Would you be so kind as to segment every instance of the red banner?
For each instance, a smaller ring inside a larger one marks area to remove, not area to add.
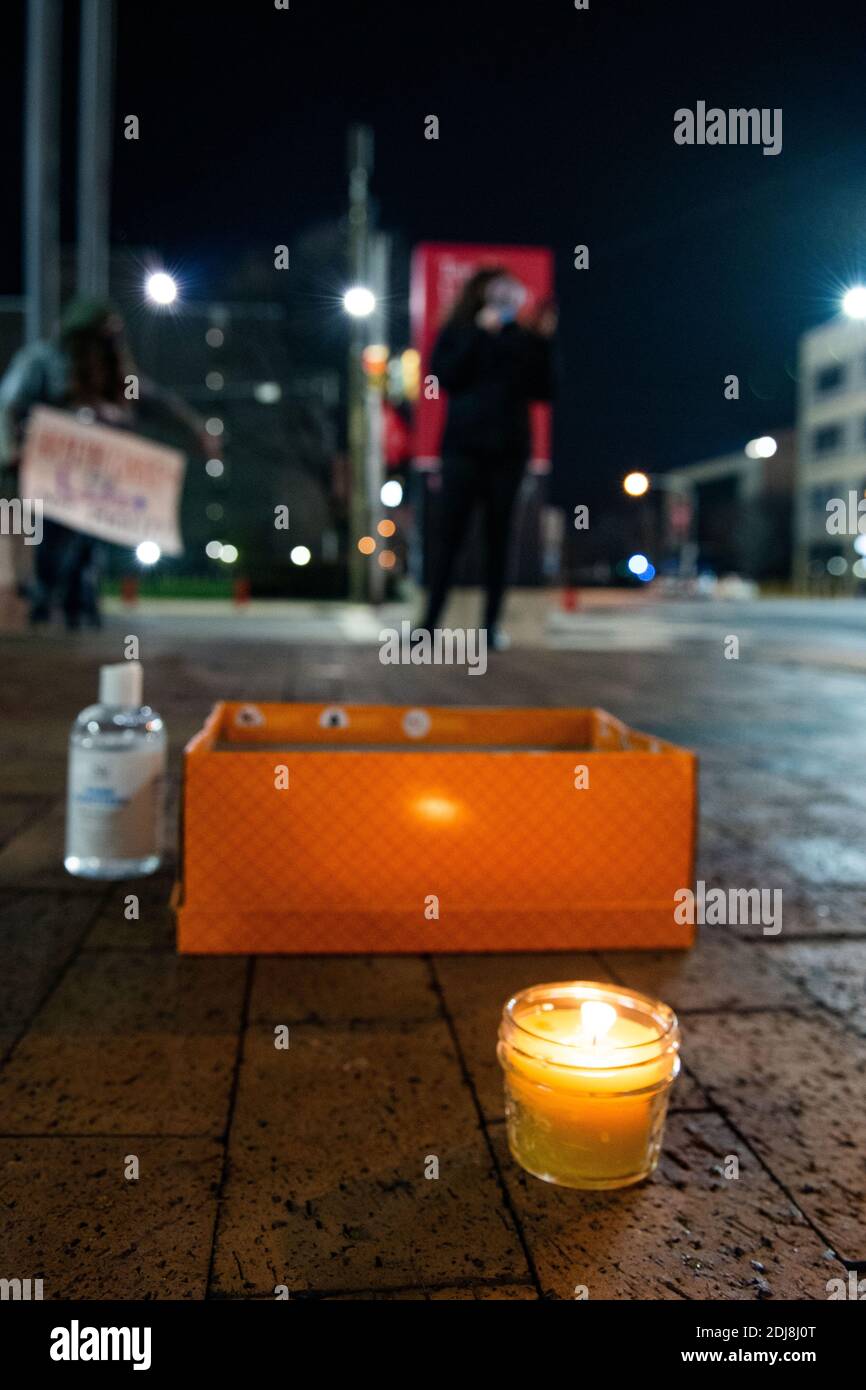
[[[520,318],[532,313],[538,302],[551,296],[553,285],[553,255],[547,248],[464,244],[424,243],[415,248],[412,260],[410,307],[413,343],[421,357],[421,388],[415,411],[414,453],[417,466],[423,469],[435,468],[439,461],[439,447],[445,420],[447,397],[429,400],[425,396],[424,385],[435,340],[463,284],[475,270],[488,265],[503,266],[522,282],[527,291],[527,299]],[[550,458],[551,412],[549,404],[536,403],[531,406],[532,434],[531,464],[534,471],[548,471]]]

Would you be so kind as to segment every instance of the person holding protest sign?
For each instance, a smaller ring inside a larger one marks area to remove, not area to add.
[[[75,412],[80,420],[131,430],[140,416],[154,410],[180,424],[200,448],[212,453],[214,441],[205,433],[204,421],[181,400],[138,374],[126,342],[124,323],[117,311],[108,303],[82,298],[71,301],[62,317],[58,341],[40,342],[21,350],[12,361],[0,386],[0,459],[6,466],[7,476],[20,465],[28,418],[35,405],[49,405]],[[99,626],[98,573],[101,542],[93,536],[45,518],[42,542],[36,549],[34,581],[31,586],[31,624],[49,622],[56,602],[61,603],[67,627],[74,630],[84,623]]]

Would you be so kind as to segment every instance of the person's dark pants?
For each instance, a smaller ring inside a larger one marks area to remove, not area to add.
[[[452,455],[443,458],[439,510],[439,529],[431,547],[430,586],[423,627],[431,630],[436,627],[447,599],[455,562],[476,507],[481,507],[484,528],[486,600],[484,626],[490,631],[497,626],[505,589],[510,523],[515,501],[525,468],[525,458],[511,455]]]
[[[55,603],[59,598],[68,627],[77,627],[84,620],[94,625],[99,625],[98,581],[99,542],[93,537],[72,530],[53,520],[44,519],[42,542],[36,547],[35,580],[31,620],[36,622],[49,620]]]

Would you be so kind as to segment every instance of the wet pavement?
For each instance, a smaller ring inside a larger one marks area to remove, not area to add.
[[[506,1299],[569,1298],[584,1284],[593,1299],[826,1299],[826,1281],[866,1262],[866,854],[861,833],[866,802],[866,627],[858,605],[659,605],[524,621],[535,638],[491,659],[483,679],[453,668],[382,666],[367,619],[283,608],[214,617],[181,611],[113,615],[99,635],[0,636],[4,713],[0,789],[0,1276],[44,1279],[45,1298],[272,1298],[280,1285],[293,1297]],[[701,757],[700,877],[710,886],[782,890],[782,932],[767,936],[759,925],[705,927],[692,953],[589,953],[582,955],[178,959],[168,905],[175,855],[155,878],[138,884],[140,920],[125,918],[126,886],[77,883],[60,866],[67,729],[75,712],[94,698],[97,665],[120,659],[125,634],[139,635],[148,697],[166,717],[172,740],[173,816],[181,750],[216,698],[602,706],[635,726],[696,749]],[[507,1154],[495,1036],[501,1004],[516,988],[551,977],[611,980],[661,996],[680,1013],[685,1070],[674,1091],[661,1167],[648,1183],[619,1192],[589,1194],[553,1188],[523,1174]],[[274,1049],[274,1027],[290,1027],[290,1049]],[[439,1158],[439,1180],[423,1176],[429,1155]],[[739,658],[724,657],[729,636],[739,636]]]

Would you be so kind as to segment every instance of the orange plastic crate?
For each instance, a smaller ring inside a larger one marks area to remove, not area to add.
[[[683,948],[692,944],[693,929],[674,922],[674,893],[694,883],[697,762],[692,753],[631,729],[601,710],[483,709],[220,703],[185,750],[181,875],[175,894],[179,951],[193,953],[311,953],[513,951],[602,948]]]

